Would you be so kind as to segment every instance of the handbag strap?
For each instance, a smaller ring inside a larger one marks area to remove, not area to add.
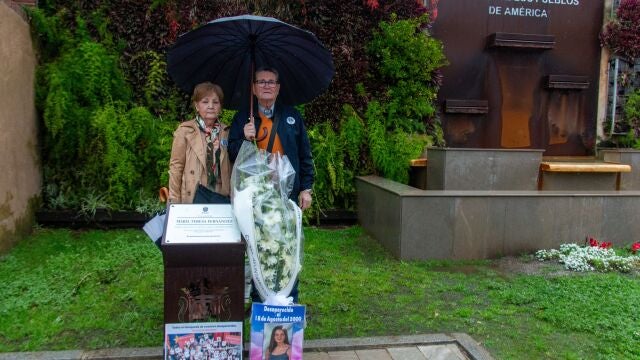
[[[268,143],[267,148],[266,147],[267,152],[271,153],[274,142],[277,129],[278,121],[279,123],[280,113],[278,112],[274,112],[273,123],[272,121],[272,126]]]

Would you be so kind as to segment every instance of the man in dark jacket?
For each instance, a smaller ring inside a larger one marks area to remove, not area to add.
[[[290,199],[298,203],[302,210],[310,208],[312,200],[312,189],[314,178],[314,169],[309,140],[301,114],[294,107],[282,105],[276,101],[280,89],[280,85],[277,70],[270,68],[260,68],[255,73],[255,78],[252,90],[257,99],[254,109],[254,118],[250,118],[249,111],[243,110],[237,112],[234,118],[229,135],[228,153],[231,161],[235,162],[243,142],[255,140],[258,148],[266,150],[271,153],[279,153],[287,156],[295,172],[295,179]],[[294,303],[298,303],[298,282],[297,279],[290,293]],[[251,295],[253,302],[261,302],[260,297],[256,289],[252,285]],[[275,127],[275,134],[271,135]]]
[[[290,197],[293,201],[297,202],[302,210],[310,208],[312,200],[312,189],[314,178],[314,169],[309,140],[302,117],[294,107],[282,105],[276,101],[280,88],[277,70],[270,68],[261,68],[256,71],[253,87],[253,92],[257,99],[254,114],[255,119],[249,120],[249,111],[242,110],[235,114],[229,135],[229,145],[228,150],[232,163],[236,159],[243,141],[256,141],[258,147],[267,150],[272,153],[279,153],[287,156],[296,173],[294,184]],[[271,149],[268,149],[273,124],[276,124],[276,132]]]

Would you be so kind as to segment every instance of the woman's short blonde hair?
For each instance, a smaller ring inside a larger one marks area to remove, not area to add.
[[[218,97],[221,104],[223,103],[224,94],[222,88],[218,85],[211,82],[204,82],[195,86],[192,97],[192,101],[195,103],[199,102],[203,98],[211,93],[215,93]]]

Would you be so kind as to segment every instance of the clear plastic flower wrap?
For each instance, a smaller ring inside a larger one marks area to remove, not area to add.
[[[233,211],[240,230],[247,244],[247,251],[254,284],[263,302],[270,305],[289,305],[293,302],[289,296],[301,268],[303,239],[302,230],[302,213],[297,204],[288,198],[293,187],[295,172],[287,157],[276,154],[271,154],[257,148],[253,143],[244,141],[236,160],[231,178]]]

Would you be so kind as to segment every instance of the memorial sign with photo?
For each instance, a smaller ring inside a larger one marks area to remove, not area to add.
[[[250,360],[274,360],[278,359],[287,360],[299,360],[303,359],[303,339],[305,320],[305,305],[300,305],[282,306],[266,305],[258,303],[252,303]]]
[[[164,360],[199,359],[238,360],[242,360],[242,322],[219,322],[213,323],[185,323],[165,324]]]

